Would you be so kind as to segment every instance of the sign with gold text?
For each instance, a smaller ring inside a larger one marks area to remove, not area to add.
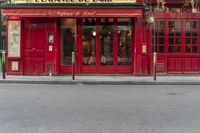
[[[36,4],[40,4],[44,3],[46,4],[55,3],[66,4],[64,3],[77,4],[85,3],[88,4],[86,3],[90,4],[94,3],[98,4],[99,2],[99,4],[104,3],[108,3],[112,4],[123,3],[123,4],[130,3],[128,4],[132,3],[136,3],[136,0],[11,0],[11,3],[14,4],[29,4],[27,3],[31,4],[29,3]]]
[[[8,22],[8,57],[20,57],[20,30],[21,24],[19,20],[11,20],[9,21]]]

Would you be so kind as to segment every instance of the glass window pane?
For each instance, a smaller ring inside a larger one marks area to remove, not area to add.
[[[190,29],[190,22],[186,22],[185,24],[185,28],[188,29]]]
[[[181,44],[181,38],[176,38],[176,44]]]
[[[196,38],[192,38],[192,44],[198,44],[198,39]]]
[[[174,21],[169,21],[168,24],[168,28],[174,28]]]
[[[176,46],[176,50],[174,51],[179,52],[181,51],[181,47],[180,46]]]
[[[193,29],[197,29],[198,27],[198,21],[192,21],[192,27]]]
[[[122,22],[122,19],[118,19],[118,60],[118,65],[130,65],[131,63],[131,48],[132,36],[130,23],[130,19],[123,19],[123,24],[119,22]]]
[[[186,44],[190,44],[191,43],[191,39],[190,38],[186,38],[185,42]]]
[[[159,28],[164,28],[165,23],[163,22],[165,21],[161,21],[159,22],[160,26]]]
[[[176,36],[181,36],[181,30],[176,30]]]
[[[156,30],[152,30],[152,36],[158,36],[158,31]]]
[[[160,44],[158,42],[158,38],[154,38],[156,37],[152,38],[152,44]]]
[[[169,46],[168,48],[168,52],[174,52],[174,46]]]
[[[164,29],[160,29],[162,30],[159,30],[159,36],[164,36]]]
[[[191,36],[191,34],[190,30],[186,30],[185,35],[186,36]]]
[[[159,44],[164,44],[164,38],[159,38]]]
[[[71,55],[74,50],[75,50],[76,32],[76,19],[73,19],[69,18],[67,19],[62,19],[61,22],[61,45],[62,49],[61,58],[61,64],[64,65],[71,65],[71,57],[72,57]]]
[[[159,52],[164,52],[164,46],[159,46]]]
[[[198,47],[197,46],[193,46],[192,48],[192,52],[196,53],[198,51]]]
[[[197,30],[193,30],[192,32],[192,36],[198,36],[198,31]]]
[[[168,43],[170,44],[174,44],[174,38],[168,38]]]
[[[84,22],[83,25],[83,37],[82,35],[83,44],[82,42],[83,48],[83,62],[81,62],[85,65],[95,65],[96,63],[96,27],[93,23],[95,22],[89,21],[91,22],[83,21]],[[94,18],[93,21],[96,21]]]
[[[174,36],[174,30],[169,30],[168,36],[169,35],[170,36]]]
[[[190,46],[186,46],[185,48],[185,52],[190,52]]]
[[[101,25],[108,24],[113,24],[114,20],[113,18],[102,18],[100,19]]]
[[[181,27],[181,22],[176,22],[176,29],[180,29]]]
[[[100,48],[101,62],[100,60],[101,65],[113,65],[113,36],[114,30],[113,26],[109,26],[105,25],[106,26],[101,25],[100,28]]]

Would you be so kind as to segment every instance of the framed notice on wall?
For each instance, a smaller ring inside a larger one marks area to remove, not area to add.
[[[8,23],[8,57],[20,57],[20,37],[21,21],[19,20],[9,20]]]

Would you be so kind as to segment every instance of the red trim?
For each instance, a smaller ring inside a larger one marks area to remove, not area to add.
[[[142,17],[142,10],[140,9],[3,9],[2,11],[3,15],[8,16],[26,17]]]

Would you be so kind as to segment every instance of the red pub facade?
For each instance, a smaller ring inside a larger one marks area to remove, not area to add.
[[[130,0],[126,1],[122,0],[94,1],[51,1],[54,4],[50,4],[50,1],[40,0],[30,1],[28,3],[23,0],[16,0],[14,4],[7,4],[2,11],[3,15],[7,16],[7,46],[8,74],[15,75],[46,75],[51,74],[56,75],[71,74],[72,68],[72,52],[75,52],[76,58],[75,68],[77,74],[119,74],[142,75],[151,75],[153,70],[153,61],[152,57],[153,48],[157,55],[157,72],[167,74],[173,73],[177,74],[182,73],[200,73],[200,13],[190,13],[163,11],[153,11],[145,15],[144,4],[141,0]],[[155,16],[156,20],[155,27],[145,21],[151,15]]]

